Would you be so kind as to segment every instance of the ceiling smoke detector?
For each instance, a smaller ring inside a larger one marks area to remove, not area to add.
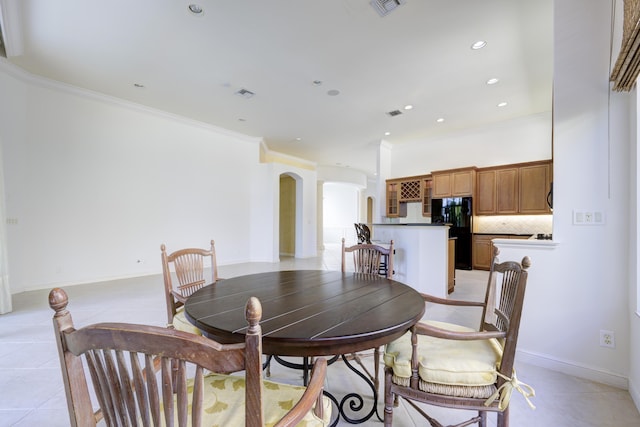
[[[246,99],[248,99],[254,96],[256,94],[244,88],[239,90],[235,93],[235,94]]]
[[[389,116],[394,117],[402,114],[403,113],[399,110],[388,111],[387,113]]]
[[[394,10],[399,6],[405,3],[405,0],[371,0],[370,3],[372,6],[378,13],[382,18]]]

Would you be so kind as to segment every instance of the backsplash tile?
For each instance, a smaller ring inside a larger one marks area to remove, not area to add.
[[[474,216],[473,221],[473,233],[502,234],[552,234],[552,229],[553,215],[511,215],[509,216]]]

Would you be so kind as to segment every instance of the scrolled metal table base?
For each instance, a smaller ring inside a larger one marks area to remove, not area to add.
[[[353,418],[346,413],[345,409],[347,405],[349,414],[357,413],[366,410],[365,405],[365,400],[362,395],[354,392],[349,393],[342,397],[340,401],[331,393],[324,389],[324,395],[330,399],[338,410],[338,415],[334,421],[330,424],[330,427],[336,426],[340,418],[351,424],[360,424],[366,422],[375,414],[379,421],[384,421],[378,412],[378,391],[373,381],[354,366],[349,360],[347,355],[336,355],[326,361],[329,366],[341,358],[349,369],[357,375],[370,387],[373,397],[373,404],[369,411],[360,418]],[[289,368],[303,370],[303,383],[306,387],[308,383],[308,379],[311,363],[309,357],[303,357],[302,363],[296,363],[285,360],[278,356],[273,355],[272,358],[282,365]]]

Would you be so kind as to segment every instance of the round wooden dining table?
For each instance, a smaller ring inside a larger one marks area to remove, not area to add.
[[[216,284],[203,287],[188,298],[185,305],[185,316],[208,337],[223,343],[243,342],[247,326],[244,309],[248,298],[255,295],[261,302],[264,310],[261,324],[263,340],[263,353],[281,356],[323,356],[352,353],[381,346],[401,336],[422,318],[425,308],[424,301],[418,292],[409,286],[380,276],[325,270],[295,270],[260,273],[219,280]]]
[[[322,270],[297,270],[260,273],[225,279],[199,289],[186,300],[185,316],[208,337],[222,343],[244,342],[247,325],[245,317],[245,304],[252,295],[261,301],[263,312],[261,323],[263,352],[285,366],[303,370],[304,385],[306,384],[310,357],[330,356],[329,365],[341,357],[347,367],[369,385],[373,400],[370,409],[365,408],[365,399],[358,393],[350,392],[338,400],[329,390],[324,392],[338,408],[338,415],[330,426],[336,426],[340,417],[350,423],[364,423],[375,414],[382,421],[377,409],[378,385],[374,383],[374,377],[367,371],[368,377],[353,366],[346,355],[379,347],[401,336],[423,317],[425,307],[424,300],[418,292],[409,286],[382,276]],[[302,356],[304,362],[297,364],[283,360],[281,356]],[[365,411],[365,415],[354,417],[361,411]]]

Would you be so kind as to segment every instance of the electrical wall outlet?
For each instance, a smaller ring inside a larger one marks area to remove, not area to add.
[[[604,330],[600,330],[600,346],[610,348],[615,348],[615,335],[613,331]]]

